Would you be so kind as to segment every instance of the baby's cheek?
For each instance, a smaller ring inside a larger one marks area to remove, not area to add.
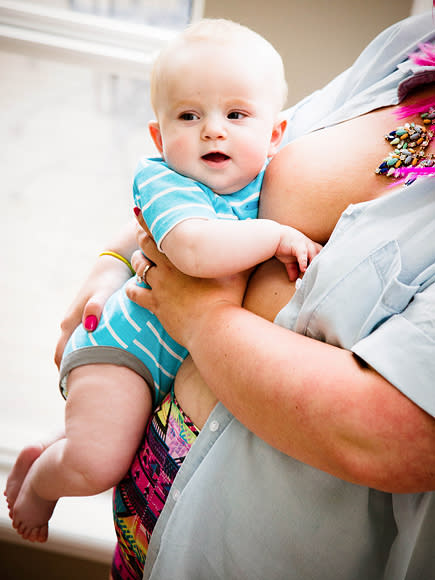
[[[192,151],[188,140],[181,137],[176,139],[171,139],[170,142],[165,144],[163,149],[165,161],[176,171],[182,174],[186,165],[192,157],[193,152]]]

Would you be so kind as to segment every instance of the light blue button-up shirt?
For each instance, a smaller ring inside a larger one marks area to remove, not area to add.
[[[374,201],[351,205],[345,210],[319,260],[315,260],[300,285],[295,297],[277,316],[276,322],[297,332],[353,351],[426,411],[435,417],[435,179],[427,178],[418,180],[410,186],[399,187],[395,192]]]
[[[435,578],[435,497],[433,493],[394,495],[351,484],[295,460],[268,446],[239,423],[220,403],[212,413],[179,472],[151,540],[143,577],[155,580],[428,580]],[[435,183],[429,179],[420,179],[411,186],[400,188],[384,198],[348,207],[326,246],[310,267],[294,297],[278,316],[276,323],[353,351],[427,412],[435,414]],[[347,72],[288,112],[289,126],[287,141],[318,128],[349,119],[379,107],[395,104],[416,78],[416,67],[406,59],[419,43],[435,39],[435,30],[430,13],[396,24],[374,40]],[[435,69],[418,69],[427,82]]]

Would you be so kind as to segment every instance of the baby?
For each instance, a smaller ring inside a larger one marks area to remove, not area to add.
[[[281,57],[265,39],[243,26],[224,20],[204,20],[187,28],[157,58],[151,77],[151,97],[156,120],[149,124],[150,134],[161,157],[143,160],[134,179],[134,197],[158,246],[179,269],[194,277],[223,277],[248,269],[274,256],[285,262],[290,279],[295,279],[320,250],[320,246],[296,230],[269,220],[257,219],[259,196],[267,160],[278,150],[287,123],[280,114],[287,94]],[[167,335],[157,319],[150,313],[128,300],[121,288],[107,303],[98,327],[92,334],[79,326],[67,345],[61,367],[61,386],[66,399],[65,435],[47,445],[27,447],[21,452],[9,477],[5,493],[14,527],[23,538],[33,541],[46,541],[48,533],[48,522],[60,496],[91,495],[112,487],[123,477],[140,442],[153,405],[159,404],[171,389],[174,377],[187,352]]]

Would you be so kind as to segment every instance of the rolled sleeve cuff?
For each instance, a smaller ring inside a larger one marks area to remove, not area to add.
[[[374,332],[353,346],[351,350],[416,404],[431,415],[435,417],[435,341],[401,315],[396,315],[391,318]]]
[[[119,348],[108,346],[92,346],[80,348],[75,351],[69,353],[62,359],[59,377],[59,386],[62,396],[66,399],[68,395],[67,382],[69,373],[76,367],[92,364],[110,364],[129,368],[141,376],[147,384],[150,389],[155,403],[155,394],[154,381],[150,371],[137,357],[130,353]]]

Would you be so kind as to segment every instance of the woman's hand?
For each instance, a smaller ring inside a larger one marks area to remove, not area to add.
[[[94,330],[98,325],[104,306],[107,300],[131,275],[129,268],[121,261],[109,255],[103,255],[98,258],[91,272],[67,312],[61,324],[61,334],[57,343],[54,357],[55,363],[59,367],[66,343],[77,326],[82,322],[85,328],[90,331]],[[137,221],[132,219],[110,240],[106,247],[122,256],[129,257],[137,247],[136,242]]]
[[[126,292],[130,299],[154,313],[159,319],[169,334],[181,344],[187,346],[191,332],[197,327],[203,314],[222,302],[226,302],[241,306],[249,272],[216,280],[190,277],[181,272],[158,250],[154,241],[149,233],[140,213],[137,218],[141,226],[137,239],[142,252],[138,251],[132,255],[132,265],[140,277],[148,264],[153,266],[146,271],[146,281],[151,288],[147,289],[139,286],[133,281],[127,286]]]
[[[61,333],[56,346],[54,359],[57,366],[59,367],[66,344],[71,335],[77,326],[82,323],[85,328],[90,331],[94,330],[98,325],[106,300],[132,275],[124,263],[111,256],[100,256],[93,269],[66,313],[64,318],[61,323]]]

